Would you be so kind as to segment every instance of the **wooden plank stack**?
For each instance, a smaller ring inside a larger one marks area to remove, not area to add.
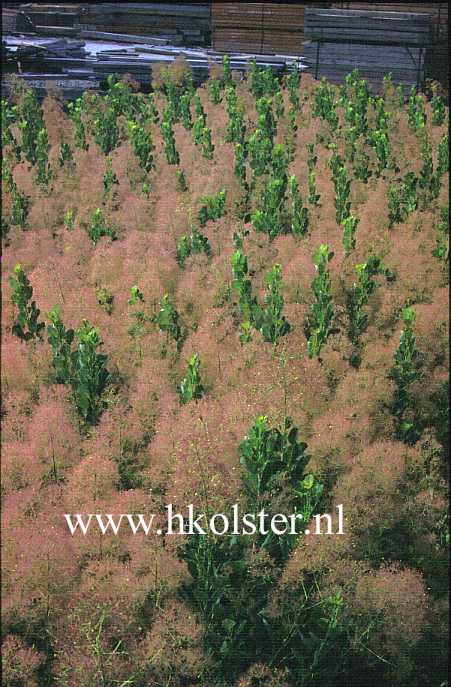
[[[2,6],[2,34],[18,32],[25,32],[33,30],[33,24],[24,12],[17,8],[13,8]]]
[[[50,82],[60,88],[65,98],[71,98],[81,94],[82,90],[87,88],[101,90],[106,87],[106,79],[109,74],[115,74],[119,76],[130,75],[144,87],[150,87],[154,66],[163,63],[169,65],[179,57],[183,57],[191,67],[195,83],[200,83],[208,77],[211,63],[222,64],[222,54],[203,48],[182,48],[168,44],[153,44],[154,38],[128,36],[128,41],[124,43],[125,35],[116,35],[116,39],[111,38],[112,34],[90,36],[91,32],[87,31],[86,41],[63,38],[45,38],[41,36],[30,36],[14,35],[4,37],[5,63],[21,65],[18,76],[34,87],[41,98],[45,94],[46,83]],[[287,56],[254,55],[258,65],[262,67],[270,67],[274,73],[281,75],[292,68],[296,58]],[[250,55],[232,54],[230,60],[232,70],[243,73],[250,68]],[[300,69],[304,69],[305,65],[299,64]],[[5,82],[6,92],[8,87]]]
[[[302,43],[304,28],[304,10],[308,3],[276,3],[212,2],[211,7],[211,17],[212,45],[215,50],[226,52],[230,51],[255,52],[262,54],[273,54],[282,53],[294,55],[302,55]],[[327,7],[330,3],[309,3],[318,6]]]
[[[356,42],[362,44],[389,45],[405,45],[422,47],[428,45],[430,37],[430,15],[407,13],[355,10],[319,9],[309,8],[306,13],[305,32],[310,39],[314,40]]]
[[[353,10],[307,8],[305,15],[305,34],[313,41],[308,45],[304,45],[303,56],[310,65],[312,74],[317,78],[324,77],[335,83],[341,83],[346,75],[356,67],[362,76],[368,80],[375,91],[380,87],[384,76],[391,71],[394,82],[405,86],[420,85],[424,82],[424,66],[426,49],[430,42],[431,17],[424,13],[409,13]]]
[[[81,5],[77,4],[46,4],[26,3],[19,6],[22,14],[27,17],[28,22],[32,28],[27,30],[46,36],[58,36],[75,37],[77,33],[77,23]]]
[[[441,2],[399,3],[337,2],[332,6],[341,9],[354,9],[408,12],[428,14],[431,18],[431,27],[433,42],[426,52],[425,67],[425,79],[432,79],[440,81],[447,91],[449,87],[449,70],[448,66],[449,46],[449,28],[448,3]]]
[[[332,7],[337,9],[372,10],[387,12],[396,12],[409,13],[428,14],[431,18],[431,24],[434,32],[448,33],[448,3],[438,3],[430,2],[424,3],[420,2],[408,3],[359,2],[337,2],[332,4]]]
[[[29,3],[20,5],[20,9],[27,15],[34,25],[36,33],[44,35],[55,35],[74,36],[79,34],[80,30],[87,30],[96,32],[159,37],[170,41],[174,44],[189,46],[208,46],[210,42],[210,9],[208,3],[91,3],[62,5],[54,4]]]
[[[152,35],[168,39],[177,44],[182,44],[186,46],[207,46],[210,42],[210,11],[208,3],[192,3],[188,4],[172,3],[89,3],[82,6],[79,21],[79,25],[81,29],[112,33],[117,33],[139,35]]]

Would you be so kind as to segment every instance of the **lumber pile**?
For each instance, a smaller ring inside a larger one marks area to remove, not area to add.
[[[209,4],[205,3],[180,4],[176,3],[89,3],[82,6],[79,21],[80,29],[112,33],[154,36],[170,40],[174,44],[182,44],[186,46],[206,46],[210,43]]]
[[[448,3],[436,3],[430,2],[424,3],[420,2],[408,3],[393,3],[371,2],[339,2],[331,4],[333,8],[342,9],[347,9],[364,10],[368,11],[373,10],[377,11],[428,14],[431,18],[431,23],[433,30],[442,33],[448,33]]]
[[[56,4],[28,3],[19,6],[33,24],[35,32],[42,35],[67,36],[76,36],[82,31],[159,37],[172,43],[188,46],[207,46],[210,42],[210,12],[208,3],[108,3]]]
[[[16,8],[2,7],[2,34],[5,34],[15,32],[25,32],[33,30],[33,24],[27,16],[25,12],[23,12]]]
[[[5,36],[3,42],[6,54],[5,62],[20,64],[18,76],[36,89],[39,96],[45,95],[46,85],[50,82],[57,86],[66,98],[74,97],[87,88],[101,91],[105,86],[108,75],[113,74],[120,76],[130,75],[144,87],[150,87],[154,65],[163,63],[169,64],[182,55],[192,69],[194,81],[199,84],[208,77],[211,62],[222,63],[222,57],[220,53],[202,48],[181,48],[160,40],[156,45],[152,37],[117,35],[113,41],[110,34],[104,34],[99,38],[97,32],[79,31],[86,40],[76,40],[64,38],[46,38],[42,36],[21,35]],[[296,62],[301,70],[307,67],[292,57],[261,55],[255,54],[256,63],[261,67],[268,66],[277,74],[284,74]],[[250,55],[236,53],[231,55],[230,64],[233,71],[245,73],[250,67]]]
[[[305,18],[305,35],[313,41],[308,45],[304,45],[303,57],[310,65],[312,74],[317,78],[324,77],[335,83],[342,83],[346,75],[356,68],[376,91],[381,85],[384,75],[391,73],[394,82],[408,87],[422,84],[425,77],[424,69],[426,49],[430,43],[430,16],[426,14],[374,11],[307,8]]]
[[[211,3],[211,19],[212,45],[215,50],[226,51],[258,52],[262,54],[270,54],[281,53],[301,56],[304,27],[304,14],[306,3],[219,2],[221,3]],[[330,3],[309,3],[318,6],[327,7]]]
[[[425,79],[432,79],[440,81],[447,91],[449,87],[449,70],[448,66],[449,52],[449,32],[448,3],[437,3],[433,2],[423,3],[401,3],[337,2],[331,6],[342,9],[370,10],[406,12],[429,15],[431,22],[432,42],[426,52],[425,67]]]

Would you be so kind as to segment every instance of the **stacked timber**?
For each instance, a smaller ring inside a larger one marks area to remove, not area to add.
[[[71,99],[86,89],[101,90],[105,88],[107,77],[112,74],[122,77],[129,74],[144,87],[150,88],[154,66],[163,64],[169,65],[178,58],[183,57],[191,68],[195,82],[200,83],[208,77],[211,63],[222,63],[222,54],[202,48],[182,48],[168,44],[151,44],[155,39],[130,36],[128,42],[124,42],[124,36],[119,34],[116,39],[93,39],[88,35],[84,41],[61,38],[45,38],[41,36],[12,35],[3,37],[3,44],[6,55],[5,62],[17,65],[18,77],[37,90],[39,96],[44,95],[47,85],[51,83],[62,91],[64,97]],[[282,75],[296,63],[301,70],[306,68],[295,57],[253,54],[257,64],[262,67],[269,66],[275,74]],[[234,53],[230,57],[230,65],[233,71],[244,73],[249,69],[251,55]]]
[[[262,54],[283,54],[298,55],[302,54],[302,44],[304,28],[304,11],[307,4],[303,3],[218,2],[211,4],[211,17],[212,45],[215,50],[226,52],[230,51],[255,52]],[[308,3],[312,5],[327,7],[330,3]]]
[[[24,12],[20,11],[20,9],[2,6],[2,32],[3,34],[15,32],[23,32],[32,31],[34,28],[33,24]]]
[[[61,36],[74,37],[77,33],[77,23],[81,5],[74,4],[44,4],[28,3],[19,5],[22,14],[26,16],[29,24],[33,28],[27,30],[41,35],[48,36]]]
[[[114,3],[54,4],[28,3],[19,6],[33,24],[35,32],[41,35],[64,36],[79,36],[81,31],[147,36],[151,36],[167,40],[176,45],[181,44],[188,46],[207,46],[210,42],[209,3]]]
[[[332,4],[332,8],[362,10],[368,11],[373,10],[387,12],[396,12],[409,13],[428,14],[431,18],[431,25],[434,32],[444,33],[448,33],[448,3],[436,3],[430,2],[424,3],[420,2],[408,3],[357,2],[356,2],[338,2]]]
[[[208,46],[210,41],[209,3],[192,3],[186,4],[170,3],[89,3],[82,6],[78,25],[81,29],[101,32],[140,35],[150,35],[168,39],[174,44],[182,44],[186,46]]]
[[[425,79],[440,80],[447,91],[449,87],[449,70],[448,66],[449,46],[449,32],[448,3],[438,3],[432,2],[422,3],[398,3],[338,2],[332,6],[343,9],[355,9],[406,12],[430,15],[431,22],[432,41],[426,52],[425,67]]]
[[[325,78],[335,83],[342,83],[346,75],[356,68],[375,90],[379,89],[386,74],[391,73],[394,82],[409,87],[413,85],[421,86],[426,75],[424,70],[426,49],[430,42],[431,17],[424,13],[406,13],[356,10],[324,9],[307,8],[305,18],[305,35],[313,41],[308,45],[304,45],[303,58],[311,65],[311,73],[317,78]]]

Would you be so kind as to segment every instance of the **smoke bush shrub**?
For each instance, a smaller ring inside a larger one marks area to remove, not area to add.
[[[180,161],[179,154],[176,148],[175,142],[175,138],[172,127],[172,123],[169,119],[167,114],[165,110],[164,118],[161,124],[161,131],[164,143],[164,148],[168,164],[173,165],[178,165]]]
[[[140,165],[147,173],[153,168],[153,153],[154,147],[151,134],[142,126],[130,119],[127,123],[128,134],[132,143],[135,154],[138,159]]]
[[[30,198],[26,193],[19,190],[15,182],[13,182],[11,194],[12,196],[11,224],[18,225],[22,228],[25,228],[31,202]]]
[[[60,147],[60,151],[58,159],[59,166],[63,168],[66,163],[73,163],[73,154],[71,149],[68,143],[62,142]]]
[[[213,158],[214,146],[211,139],[211,130],[207,127],[203,127],[200,137],[200,142],[202,149],[202,153],[203,157],[209,160]]]
[[[21,339],[27,341],[36,337],[41,337],[41,331],[45,326],[44,322],[39,322],[40,311],[37,307],[35,301],[31,301],[33,293],[33,289],[29,281],[20,264],[17,264],[14,269],[14,273],[9,279],[9,284],[12,291],[11,299],[18,311],[15,322],[12,327],[12,333]]]
[[[179,388],[180,403],[185,404],[191,401],[200,399],[204,394],[204,389],[201,381],[199,369],[200,369],[200,360],[198,355],[196,353],[188,359],[188,369],[186,377],[181,382]]]
[[[436,241],[436,246],[431,254],[441,260],[449,260],[449,206],[443,206],[441,209],[441,218],[438,226],[439,232]]]
[[[88,150],[88,145],[86,137],[86,128],[82,118],[83,106],[83,102],[81,98],[77,98],[76,100],[68,103],[67,107],[69,116],[73,122],[75,129],[74,138],[75,146],[83,150]]]
[[[334,254],[329,249],[328,244],[321,244],[313,256],[316,273],[317,273],[312,283],[312,289],[316,299],[311,307],[311,313],[308,317],[305,329],[308,342],[308,353],[309,357],[319,356],[322,347],[326,342],[330,334],[332,333],[335,316],[331,292],[331,283],[328,269],[328,265]]]
[[[39,132],[45,128],[42,109],[37,99],[33,90],[28,90],[25,95],[20,110],[20,115],[17,124],[21,132],[21,148],[24,153],[27,160],[33,165],[37,162],[37,153],[36,149]]]
[[[72,208],[69,208],[64,214],[63,222],[64,224],[65,229],[69,230],[73,230],[75,221],[76,213],[76,209]]]
[[[345,249],[345,254],[349,256],[349,253],[355,249],[356,241],[356,230],[360,219],[352,214],[342,220],[343,234],[343,245]]]
[[[107,107],[104,112],[100,111],[94,121],[95,141],[99,146],[104,154],[104,155],[108,155],[113,149],[117,147],[119,140],[119,129],[117,124],[116,115],[112,107]]]
[[[106,165],[106,171],[103,177],[104,198],[107,198],[110,194],[112,190],[115,185],[119,185],[119,182],[117,176],[112,169],[112,162],[110,157],[108,157]]]
[[[137,285],[133,285],[130,290],[130,296],[127,302],[130,305],[134,305],[140,302],[144,302],[144,296]]]
[[[288,490],[287,496],[292,500],[293,512],[302,513],[303,522],[308,522],[313,514],[322,492],[322,485],[317,482],[312,474],[306,476],[305,471],[309,458],[306,452],[307,443],[298,441],[298,429],[294,427],[290,418],[285,417],[280,427],[269,427],[267,416],[259,416],[244,440],[237,448],[243,468],[243,484],[247,499],[247,505],[252,512],[258,512],[264,506],[271,508],[271,501],[284,489]],[[266,535],[258,535],[257,541],[260,548],[269,550],[270,554],[280,560],[286,558],[298,538],[294,535],[280,536],[271,531]]]
[[[185,130],[190,131],[193,125],[190,107],[191,101],[190,95],[188,93],[184,93],[180,98],[179,103],[179,107],[181,120]]]
[[[390,167],[390,160],[391,148],[387,132],[383,130],[376,129],[370,132],[370,141],[375,150],[378,161],[377,176],[379,176],[383,170]]]
[[[319,86],[315,88],[314,97],[313,115],[322,119],[328,123],[333,131],[335,131],[338,125],[338,117],[336,113],[336,105],[334,100],[334,96],[332,88],[323,77]]]
[[[47,184],[50,178],[51,174],[48,158],[48,154],[50,147],[47,130],[44,128],[38,132],[37,136],[35,149],[36,165],[36,179],[37,183],[45,185]]]
[[[210,78],[207,82],[207,88],[209,95],[212,104],[217,105],[221,102],[221,85],[219,80],[214,78]]]
[[[266,172],[270,164],[273,146],[270,138],[266,136],[264,131],[260,128],[257,128],[253,134],[249,138],[247,142],[247,149],[249,154],[250,164],[255,176],[261,176]]]
[[[369,178],[372,174],[371,170],[369,169],[370,159],[365,150],[363,145],[356,147],[353,163],[353,170],[355,177],[361,181],[366,184]]]
[[[97,208],[92,214],[91,219],[91,223],[88,229],[88,234],[92,241],[95,246],[101,237],[105,236],[109,236],[113,240],[117,239],[117,234],[114,228],[107,225],[103,216],[103,214],[100,208]]]
[[[245,154],[245,149],[242,144],[236,143],[234,148],[235,158],[234,173],[238,178],[243,185],[247,184],[246,183],[246,177]]]
[[[437,174],[440,179],[445,173],[449,171],[449,136],[446,132],[441,139],[438,146],[437,163]]]
[[[281,336],[285,335],[290,330],[290,326],[283,314],[284,300],[281,291],[282,280],[281,271],[281,265],[275,264],[265,277],[265,282],[268,291],[265,297],[264,305],[261,309],[259,328],[263,336],[265,341],[276,344]]]
[[[407,412],[410,408],[409,388],[412,383],[420,377],[417,368],[419,353],[416,344],[412,326],[416,316],[413,307],[405,307],[401,313],[401,318],[404,324],[400,337],[399,345],[394,357],[395,365],[392,369],[391,376],[397,385],[393,405],[393,410],[396,421],[396,432],[397,438],[407,443],[414,442],[418,437],[418,431],[413,421],[407,418]]]
[[[246,131],[246,127],[244,119],[244,111],[236,106],[229,109],[229,120],[227,126],[226,136],[225,141],[239,143],[244,145]]]
[[[73,329],[66,329],[61,318],[60,308],[56,305],[49,313],[48,318],[51,323],[47,326],[48,342],[51,347],[53,356],[52,363],[55,370],[57,383],[66,384],[70,384],[72,375],[72,344],[75,333]]]
[[[334,152],[329,162],[329,166],[332,170],[333,175],[332,179],[334,184],[335,192],[335,198],[336,218],[337,224],[341,224],[349,216],[351,204],[349,200],[350,192],[350,183],[343,160],[336,152]]]
[[[421,95],[417,94],[415,86],[412,86],[408,104],[408,111],[407,109],[409,127],[414,133],[425,128],[427,118],[424,106],[424,101]]]
[[[16,123],[19,115],[19,108],[15,105],[10,106],[8,102],[5,98],[1,98],[1,123],[2,149],[6,157],[7,147],[11,150],[12,154],[17,162],[20,162],[21,156],[21,149],[10,129],[11,124]]]
[[[155,317],[155,321],[158,325],[161,331],[166,333],[173,338],[177,345],[177,350],[180,350],[183,344],[184,337],[179,315],[171,300],[169,294],[165,294],[162,299],[160,309]]]
[[[290,104],[291,104],[293,108],[297,110],[299,106],[299,97],[298,92],[301,78],[300,73],[297,64],[294,64],[290,72],[286,78],[286,84],[287,86]]]
[[[437,92],[437,88],[433,86],[433,95],[431,100],[432,114],[432,126],[440,126],[444,123],[446,115],[446,109],[445,104],[443,99]]]
[[[361,359],[359,350],[360,348],[360,338],[367,328],[368,322],[368,316],[363,310],[364,306],[367,305],[369,298],[377,287],[377,283],[373,279],[374,276],[381,273],[382,269],[381,263],[379,258],[373,256],[364,263],[356,264],[355,269],[358,277],[357,282],[354,282],[351,289],[346,294],[346,308],[348,319],[348,325],[347,332],[349,339],[354,346],[354,350],[351,356],[350,361],[353,366],[359,367]]]
[[[220,189],[216,194],[203,196],[200,198],[202,205],[197,216],[202,227],[206,225],[207,221],[218,219],[225,214],[226,193],[225,189]]]
[[[282,215],[284,209],[284,205],[286,185],[286,180],[279,178],[269,178],[264,187],[260,204],[261,209],[255,210],[252,214],[251,219],[256,230],[265,233],[269,236],[270,241],[274,240],[284,229],[284,221]]]
[[[201,145],[202,142],[203,130],[206,124],[206,120],[204,114],[196,117],[192,128],[193,142],[197,145]]]
[[[182,235],[177,241],[176,254],[176,258],[178,263],[180,267],[183,267],[186,259],[191,253],[191,244],[190,237],[186,235]]]
[[[93,327],[85,320],[76,332],[77,348],[71,355],[72,369],[71,385],[75,405],[82,418],[89,424],[97,424],[104,407],[102,396],[111,377],[107,369],[108,355],[96,352],[102,343],[97,329]]]
[[[194,227],[190,235],[190,253],[194,254],[204,252],[209,258],[211,255],[211,247],[208,241],[209,240]]]
[[[95,290],[96,299],[101,308],[109,315],[111,315],[113,311],[114,295],[106,288],[102,286],[98,285]]]
[[[108,91],[106,99],[117,117],[123,115],[129,119],[133,117],[139,113],[141,108],[141,102],[139,95],[132,92],[130,85],[123,80],[118,80],[110,73],[107,78]]]
[[[232,256],[232,269],[234,278],[232,282],[232,288],[239,294],[239,306],[241,315],[245,323],[249,322],[258,329],[261,319],[261,310],[256,298],[252,294],[252,287],[250,279],[248,277],[248,265],[247,258],[239,249]],[[243,330],[242,334],[246,334]]]
[[[403,179],[398,181],[397,185],[391,184],[388,188],[389,228],[392,228],[394,224],[404,222],[410,213],[417,209],[418,205],[417,185],[418,180],[412,172],[408,172]]]
[[[262,130],[264,136],[272,142],[276,132],[277,127],[273,112],[272,99],[263,97],[256,101],[256,108],[258,115],[257,124],[257,128]]]
[[[316,174],[315,169],[317,161],[317,156],[314,151],[314,144],[307,144],[308,157],[307,161],[308,167],[308,187],[309,191],[308,202],[315,206],[319,206],[320,196],[317,192],[316,187]]]
[[[250,66],[248,78],[250,77],[250,89],[256,100],[260,99],[265,96],[272,96],[278,91],[279,87],[278,80],[273,74],[271,67],[269,65],[263,68],[259,68],[254,57],[250,62]]]
[[[181,192],[186,192],[188,189],[188,187],[184,171],[181,169],[177,169],[176,172],[176,188]]]
[[[309,224],[309,213],[308,208],[304,207],[302,201],[299,190],[299,185],[294,175],[291,175],[288,180],[291,195],[292,215],[291,227],[293,235],[304,235],[307,233]],[[310,201],[310,195],[309,197],[309,203]]]

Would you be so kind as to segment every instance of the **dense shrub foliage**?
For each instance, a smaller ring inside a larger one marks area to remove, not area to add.
[[[40,104],[33,93],[19,88],[11,102],[2,102],[3,185],[2,230],[4,269],[2,333],[3,681],[9,687],[189,687],[367,687],[435,687],[446,682],[447,572],[447,428],[448,108],[435,85],[430,100],[418,92],[404,93],[387,77],[378,96],[355,72],[339,87],[293,71],[281,81],[251,61],[247,79],[236,79],[227,56],[221,65],[212,65],[208,83],[196,89],[184,60],[154,68],[152,94],[138,93],[131,79],[109,77],[106,95],[87,93],[68,105],[50,94]],[[165,516],[168,502],[175,512],[233,516],[233,511],[299,514],[304,525],[296,535],[269,533],[180,536],[167,534]],[[155,514],[156,527],[148,534],[128,530],[70,534],[63,513]],[[335,526],[338,505],[343,504],[344,535],[306,534],[314,514],[330,512]]]

